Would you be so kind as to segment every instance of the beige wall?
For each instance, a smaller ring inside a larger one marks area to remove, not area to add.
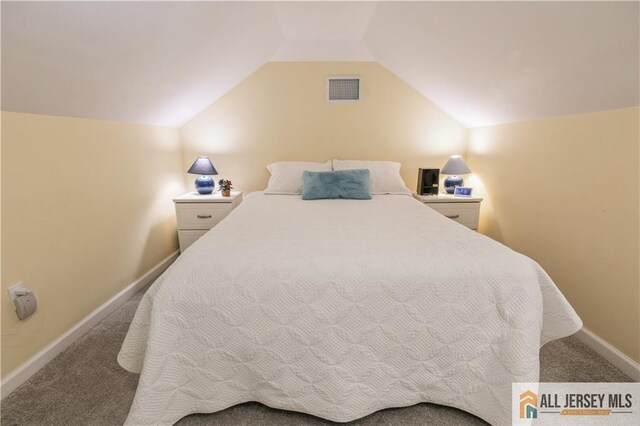
[[[470,183],[487,196],[482,211],[480,231],[537,260],[551,276],[584,321],[585,326],[636,361],[640,362],[639,192],[639,109],[638,107],[473,129],[469,131],[468,162],[475,175]]]
[[[176,226],[171,198],[184,191],[184,186],[177,129],[91,120],[2,112],[2,302],[2,377],[8,373],[55,339],[99,306],[142,275],[177,248]],[[39,311],[26,321],[18,321],[5,289],[21,280],[37,294]]]
[[[466,145],[466,129],[388,70],[376,63],[271,62],[266,64],[189,122],[181,130],[185,171],[198,155],[210,155],[220,175],[215,178],[231,178],[236,188],[246,191],[264,190],[269,176],[265,166],[271,162],[281,160],[327,161],[334,158],[395,160],[402,162],[402,176],[410,189],[415,190],[417,183],[417,168],[422,167],[441,167],[450,154],[463,153]],[[363,101],[355,103],[328,103],[325,99],[325,78],[329,75],[360,75],[363,79]],[[194,176],[187,175],[188,186],[192,189]]]

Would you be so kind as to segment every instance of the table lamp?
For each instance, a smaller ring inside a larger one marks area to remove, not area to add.
[[[441,170],[442,175],[448,175],[444,182],[445,191],[449,194],[453,194],[456,186],[463,186],[463,179],[460,175],[472,173],[460,155],[453,155],[448,160]]]
[[[199,156],[190,168],[187,173],[200,175],[195,180],[195,187],[198,193],[203,195],[210,194],[213,192],[215,185],[214,180],[209,176],[218,174],[209,157]]]

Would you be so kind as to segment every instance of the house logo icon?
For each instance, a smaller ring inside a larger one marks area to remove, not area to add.
[[[532,419],[537,418],[537,394],[530,391],[526,391],[520,394],[520,407],[519,414],[521,419]]]

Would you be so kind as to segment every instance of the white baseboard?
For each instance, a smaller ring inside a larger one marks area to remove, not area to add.
[[[176,250],[137,280],[122,290],[83,319],[43,349],[34,355],[10,373],[0,384],[1,399],[7,396],[70,345],[77,340],[111,313],[121,306],[137,292],[152,282],[164,272],[175,260],[180,253]]]
[[[589,330],[584,327],[574,335],[584,343],[636,382],[640,382],[640,365],[623,353],[601,338]]]

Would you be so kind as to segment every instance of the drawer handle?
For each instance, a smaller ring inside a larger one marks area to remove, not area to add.
[[[460,215],[458,214],[454,215],[446,215],[447,218],[454,219],[459,218]]]
[[[197,218],[202,219],[207,219],[212,218],[212,215],[199,215],[198,213]]]

